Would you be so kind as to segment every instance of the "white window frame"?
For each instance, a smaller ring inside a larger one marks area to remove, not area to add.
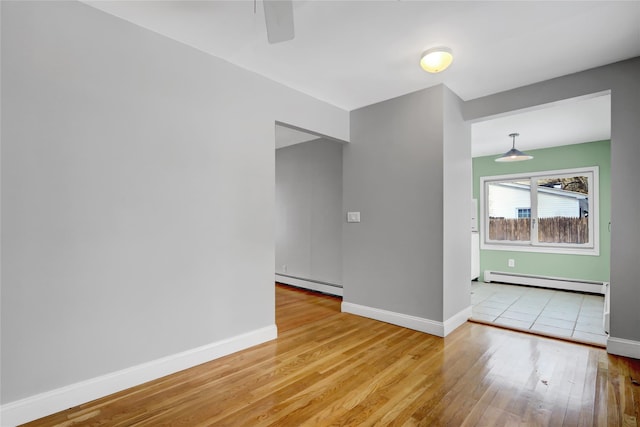
[[[480,217],[481,249],[486,250],[511,251],[583,255],[599,256],[599,231],[600,226],[599,213],[599,170],[598,166],[558,170],[540,171],[525,173],[480,177]],[[549,177],[577,176],[584,175],[590,177],[589,188],[589,232],[590,240],[587,244],[542,243],[538,242],[537,215],[537,179]],[[531,217],[532,221],[531,240],[522,242],[489,240],[488,232],[489,228],[489,222],[486,192],[489,183],[513,180],[524,180],[528,179],[532,180],[531,187]]]

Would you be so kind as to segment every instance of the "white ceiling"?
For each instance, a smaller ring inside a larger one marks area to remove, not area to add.
[[[512,139],[508,135],[512,133],[520,133],[516,140],[516,147],[522,151],[610,139],[611,131],[611,97],[609,93],[603,93],[577,99],[572,99],[550,105],[544,105],[525,111],[515,111],[507,115],[478,122],[472,124],[472,156],[476,157],[502,154],[511,148]],[[275,126],[275,141],[276,149],[314,140],[322,137],[317,135],[279,125]]]
[[[472,157],[501,154],[511,149],[512,140],[508,135],[512,133],[520,133],[516,140],[516,148],[522,151],[556,146],[582,143],[609,139],[611,134],[611,97],[609,93],[596,96],[569,100],[551,105],[546,105],[526,111],[516,111],[508,115],[472,124]]]
[[[295,39],[270,46],[267,41],[262,4],[258,0],[255,15],[253,1],[148,1],[85,1],[90,5],[277,81],[283,84],[347,110],[351,110],[442,83],[466,100],[553,78],[640,55],[640,1],[361,1],[294,0]],[[450,68],[441,74],[434,75],[423,72],[417,63],[422,50],[443,44],[453,49],[455,59]],[[500,137],[500,143],[509,144],[508,133],[519,130],[524,149],[528,139],[543,128],[533,125],[534,132],[525,131],[524,124],[515,125]],[[556,139],[572,139],[558,136],[560,131],[569,132],[569,127],[559,125],[555,127]],[[488,142],[483,142],[483,151],[500,152],[487,148]],[[474,124],[474,147],[476,134],[482,131]]]

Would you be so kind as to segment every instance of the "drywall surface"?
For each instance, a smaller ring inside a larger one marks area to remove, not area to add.
[[[276,254],[275,273],[338,285],[342,285],[342,224],[343,220],[342,205],[342,144],[324,139],[311,141],[282,148],[276,150]]]
[[[351,112],[351,143],[344,145],[343,160],[344,197],[343,207],[345,211],[361,212],[361,223],[343,223],[343,265],[344,301],[351,303],[442,322],[443,253],[443,85],[431,88],[362,108]]]
[[[349,140],[349,113],[77,2],[2,2],[2,250],[1,363],[3,404],[235,336],[274,324],[274,124],[276,120],[344,140]]]
[[[640,224],[637,219],[640,208],[640,175],[637,163],[640,158],[640,145],[638,141],[640,130],[640,56],[628,60],[469,101],[464,104],[465,119],[472,120],[552,102],[609,90],[611,91],[611,220],[612,224],[610,273],[611,281],[611,336],[634,341],[640,341],[640,280],[640,264],[638,256],[640,252]]]
[[[493,160],[498,156],[486,156],[473,159],[474,197],[480,200],[480,178],[491,176],[595,166],[599,168],[599,238],[600,256],[492,250],[481,250],[480,266],[482,279],[484,270],[512,272],[518,274],[531,274],[592,281],[609,281],[610,265],[610,234],[608,225],[611,218],[610,141],[593,142],[536,150],[526,150],[535,158],[529,161],[514,163],[498,163]],[[514,269],[507,267],[508,258],[516,260]]]
[[[444,321],[471,306],[469,273],[471,262],[471,241],[470,216],[472,167],[471,158],[471,127],[462,117],[462,100],[445,86],[443,92],[443,185],[443,309]]]

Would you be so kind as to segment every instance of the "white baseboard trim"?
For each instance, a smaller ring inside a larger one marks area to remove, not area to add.
[[[469,306],[452,316],[448,319],[444,321],[444,335],[445,337],[456,329],[463,324],[467,322],[468,319],[472,317],[472,306]]]
[[[610,333],[610,285],[607,281],[603,287],[604,300],[603,321],[603,328],[606,333]]]
[[[342,286],[315,281],[312,281],[300,278],[288,276],[287,275],[275,274],[275,281],[281,283],[315,291],[317,291],[332,295],[343,296],[343,290]]]
[[[485,270],[483,281],[487,283],[491,282],[506,283],[510,284],[532,286],[555,289],[601,294],[605,293],[606,282],[598,282],[578,280],[573,279],[547,276],[522,274]]]
[[[609,337],[607,341],[607,352],[611,354],[637,359],[640,359],[640,341],[636,341],[613,337]]]
[[[444,327],[443,323],[423,318],[385,310],[346,302],[342,301],[341,310],[343,312],[357,315],[404,327],[442,337],[444,336]]]
[[[277,338],[277,329],[276,324],[182,352],[108,374],[56,389],[2,405],[0,409],[0,418],[2,427],[16,426],[78,405],[177,372],[227,355]]]

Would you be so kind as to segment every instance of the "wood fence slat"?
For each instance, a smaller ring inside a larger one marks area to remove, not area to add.
[[[588,243],[589,239],[588,218],[561,217],[538,218],[538,241],[546,243],[568,243],[581,244]],[[489,240],[531,241],[531,222],[529,218],[497,218],[491,217],[489,223]]]

